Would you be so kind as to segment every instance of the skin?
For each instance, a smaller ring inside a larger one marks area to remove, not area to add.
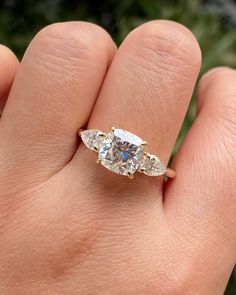
[[[0,294],[15,295],[93,294],[100,295],[222,295],[236,260],[236,197],[235,193],[236,141],[236,71],[225,67],[217,68],[204,75],[198,86],[198,103],[197,118],[174,159],[173,166],[178,176],[164,185],[162,177],[149,177],[139,174],[133,180],[114,174],[96,164],[96,154],[88,150],[79,141],[77,133],[82,127],[97,128],[106,131],[112,126],[127,129],[149,142],[148,150],[158,155],[167,164],[186,112],[201,65],[200,49],[192,33],[180,24],[168,21],[151,21],[137,28],[128,35],[118,50],[108,34],[101,28],[90,23],[78,22],[60,23],[48,26],[37,34],[29,46],[20,66],[12,53],[0,46],[0,56],[7,56],[1,61],[2,77],[0,91],[1,98],[11,89],[0,123]]]
[[[1,114],[4,108],[6,101],[7,97],[8,97],[11,86],[16,74],[19,64],[18,60],[12,52],[13,51],[9,50],[6,46],[0,45],[0,78],[1,76],[0,83],[0,114]]]

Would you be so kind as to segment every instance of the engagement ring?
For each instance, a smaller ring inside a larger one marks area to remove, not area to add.
[[[164,163],[155,155],[151,155],[146,151],[147,143],[137,136],[127,131],[120,129],[112,128],[107,134],[95,129],[81,130],[80,133],[81,138],[86,147],[98,153],[98,157],[97,162],[111,171],[121,175],[127,176],[132,179],[135,172],[139,172],[149,176],[157,176],[164,175],[170,178],[175,178],[175,171],[165,167]]]

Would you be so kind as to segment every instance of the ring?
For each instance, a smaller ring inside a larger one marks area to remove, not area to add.
[[[167,168],[161,160],[157,156],[149,154],[146,150],[147,143],[133,133],[112,127],[108,133],[104,133],[96,129],[80,130],[79,134],[80,134],[82,140],[86,147],[98,153],[98,157],[97,162],[111,171],[121,175],[127,176],[132,179],[135,172],[139,172],[149,176],[157,176],[164,175],[170,178],[174,178],[176,174],[174,170]]]

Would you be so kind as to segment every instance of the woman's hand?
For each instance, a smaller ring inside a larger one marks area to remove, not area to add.
[[[77,132],[81,127],[96,128],[106,131],[113,126],[131,131],[149,142],[149,151],[158,155],[167,164],[188,107],[201,64],[201,54],[197,42],[191,33],[181,25],[168,21],[152,21],[139,27],[129,34],[117,51],[106,31],[90,23],[74,22],[51,25],[39,32],[26,51],[10,93],[0,123],[0,294],[7,295],[66,295],[188,295],[222,295],[236,260],[236,196],[235,192],[236,176],[236,71],[226,68],[214,69],[204,76],[199,84],[197,118],[174,159],[173,166],[178,176],[163,186],[163,177],[149,177],[137,174],[133,180],[115,174],[96,164],[96,155],[78,142]],[[15,60],[3,90],[1,85],[1,97],[9,86],[18,64]]]

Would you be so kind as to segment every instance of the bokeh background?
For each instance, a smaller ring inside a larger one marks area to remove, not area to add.
[[[210,68],[219,65],[226,65],[232,67],[236,67],[236,1],[232,0],[138,0],[106,0],[102,1],[84,0],[79,1],[59,0],[44,0],[40,1],[30,0],[0,0],[0,43],[4,44],[10,47],[17,55],[21,59],[26,48],[32,38],[40,29],[49,24],[55,22],[71,20],[82,20],[94,22],[102,26],[111,34],[118,45],[131,30],[142,23],[154,19],[169,19],[177,21],[191,29],[197,38],[201,47],[203,56],[203,63],[200,76]],[[185,134],[190,127],[195,117],[195,94],[194,94],[185,120],[173,153],[175,152]],[[236,271],[232,276],[226,291],[225,295],[236,295]]]

